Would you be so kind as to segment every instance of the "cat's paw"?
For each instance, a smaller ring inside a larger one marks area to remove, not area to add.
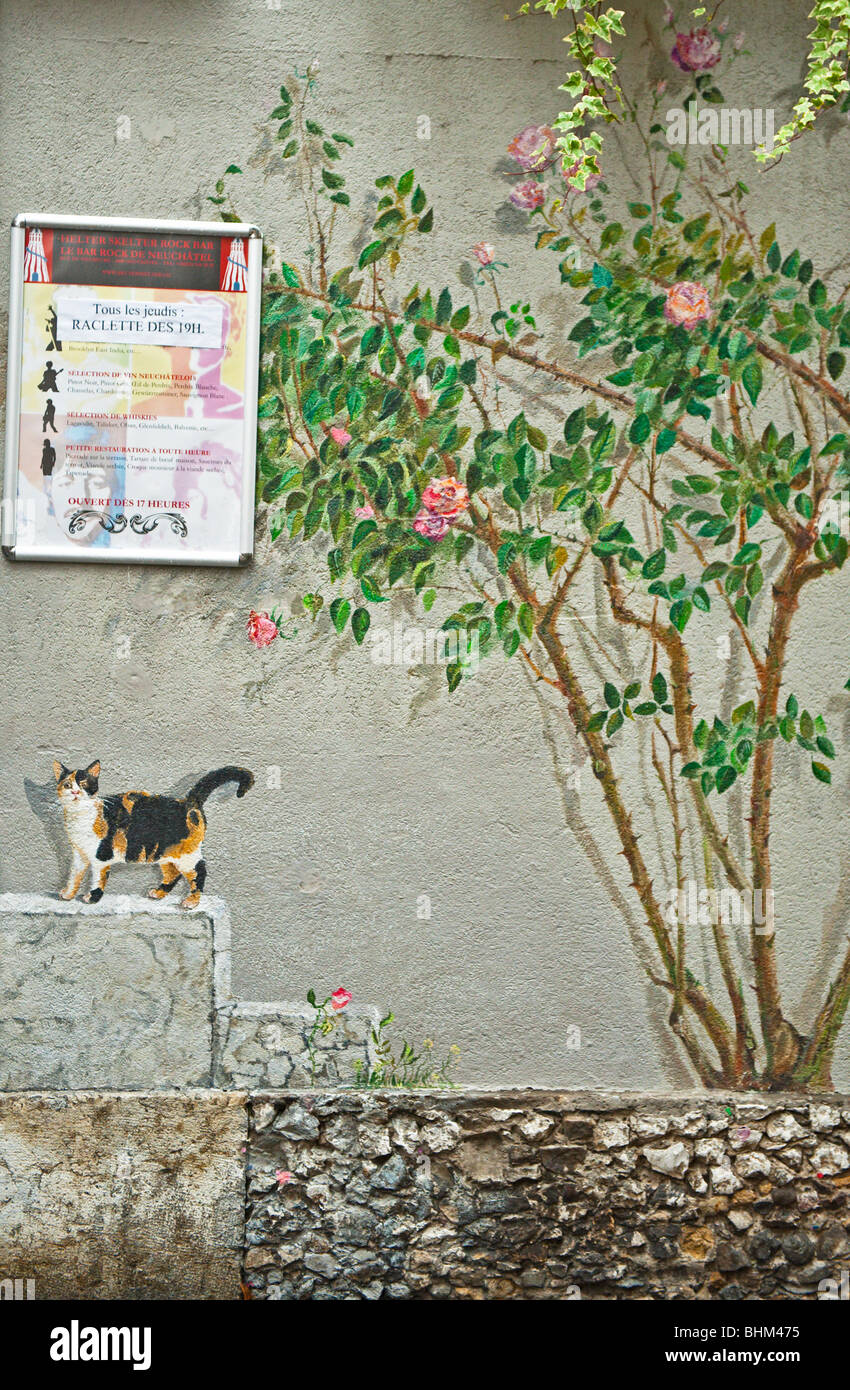
[[[167,896],[166,890],[156,887],[148,890],[148,897],[155,899],[161,899]]]
[[[103,889],[93,889],[84,895],[83,902],[93,904],[98,902],[103,896]]]
[[[183,909],[191,909],[199,905],[201,894],[199,893],[191,893],[181,901],[180,906]]]
[[[59,891],[58,895],[61,900],[68,901],[75,897],[76,889],[66,887]]]

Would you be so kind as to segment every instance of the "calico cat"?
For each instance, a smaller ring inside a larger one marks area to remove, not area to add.
[[[99,760],[80,770],[73,770],[56,760],[53,765],[57,786],[57,792],[73,854],[69,880],[58,896],[65,900],[75,898],[88,868],[91,872],[91,888],[82,901],[96,903],[102,898],[112,864],[128,862],[152,862],[163,866],[160,885],[148,891],[151,898],[164,898],[182,875],[191,890],[180,905],[188,909],[197,905],[206,880],[206,865],[201,855],[206,823],[202,805],[212,791],[229,782],[238,782],[237,796],[241,798],[254,783],[252,772],[230,765],[201,777],[184,798],[154,795],[137,791],[105,796],[98,796]]]

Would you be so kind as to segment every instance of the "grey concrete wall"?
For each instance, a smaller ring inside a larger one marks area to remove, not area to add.
[[[262,657],[246,645],[247,609],[271,606],[303,576],[306,562],[297,547],[268,546],[261,524],[255,566],[238,573],[3,565],[0,618],[3,830],[0,888],[51,891],[60,885],[61,836],[49,810],[53,757],[81,764],[100,757],[104,789],[170,790],[225,762],[242,762],[257,773],[257,786],[241,803],[219,797],[209,805],[209,888],[230,904],[237,994],[290,999],[344,983],[363,1004],[391,1005],[410,1032],[461,1046],[463,1079],[478,1083],[670,1087],[685,1081],[633,955],[627,922],[604,886],[606,874],[628,893],[590,775],[574,808],[604,847],[594,862],[565,827],[536,699],[516,665],[495,664],[450,702],[437,670],[374,666],[367,652],[308,630]],[[481,237],[497,243],[515,282],[532,294],[553,352],[571,321],[550,264],[533,256],[520,222],[505,211],[506,184],[498,169],[508,141],[525,122],[554,115],[565,54],[558,29],[545,18],[505,24],[503,0],[349,0],[344,4],[285,0],[277,11],[261,0],[154,0],[130,6],[90,0],[5,0],[0,11],[2,220],[23,209],[184,217],[206,214],[206,192],[231,160],[247,170],[239,209],[297,262],[306,240],[295,200],[281,181],[264,181],[250,161],[281,78],[318,56],[322,98],[336,125],[356,138],[350,185],[355,204],[365,206],[376,173],[414,166],[436,203],[436,232],[403,276],[457,287],[457,267]],[[774,833],[781,963],[791,1001],[800,1002],[809,968],[823,964],[846,934],[847,772],[839,769],[829,798],[811,781],[781,776]],[[846,256],[847,131],[836,116],[763,178],[742,151],[758,226],[776,219],[781,241],[803,241],[819,267],[834,271]],[[800,77],[808,0],[762,0],[739,13],[750,49],[724,84],[729,102],[790,108]],[[792,652],[790,680],[841,724],[849,613],[840,580],[805,609],[811,637]],[[629,5],[630,37],[623,68],[633,78],[667,74],[668,58],[645,40],[649,4]],[[635,149],[625,132],[611,131],[604,159],[610,182],[635,196]],[[697,679],[718,690],[712,631],[697,652]],[[148,887],[144,868],[116,875],[114,892]],[[841,1044],[836,1083],[850,1082],[850,1033]],[[282,768],[282,790],[266,789],[267,767]],[[417,920],[417,896],[431,898],[432,920]],[[431,117],[431,141],[417,140],[418,115]],[[581,1029],[580,1051],[564,1044],[570,1024]],[[259,699],[246,689],[264,673],[270,677]],[[121,116],[130,117],[130,139],[115,138]],[[562,753],[572,757],[570,738],[556,725]]]

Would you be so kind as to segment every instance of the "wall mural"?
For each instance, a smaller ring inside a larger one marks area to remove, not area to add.
[[[623,118],[644,150],[643,197],[624,203],[594,160],[565,166],[554,128],[533,122],[510,141],[511,205],[523,215],[565,298],[568,346],[552,347],[497,248],[483,240],[470,250],[462,292],[404,282],[405,252],[431,230],[436,212],[413,169],[376,178],[377,201],[367,231],[352,211],[344,171],[350,139],[322,116],[315,68],[283,84],[258,161],[266,174],[287,173],[304,200],[311,247],[299,265],[268,252],[263,320],[260,476],[272,537],[287,545],[312,539],[326,560],[326,583],[301,597],[310,616],[326,610],[335,630],[363,646],[378,607],[400,593],[435,615],[449,693],[458,700],[486,658],[521,662],[548,710],[563,710],[596,780],[641,910],[645,934],[632,942],[695,1076],[707,1087],[804,1090],[830,1087],[832,1059],[850,998],[850,951],[836,946],[829,977],[804,1024],[791,1021],[777,964],[770,826],[794,809],[774,791],[780,748],[794,754],[828,800],[836,744],[824,712],[784,678],[792,643],[806,644],[806,591],[835,583],[846,559],[850,405],[841,387],[850,335],[847,289],[828,284],[803,246],[779,244],[774,226],[751,226],[735,139],[718,127],[722,75],[746,42],[723,21],[678,34],[668,11],[669,77],[623,103]],[[692,652],[718,614],[740,664],[698,689]],[[285,616],[263,610],[249,614],[248,635],[258,649],[280,644]],[[233,164],[209,199],[226,219],[235,219]],[[674,141],[662,120],[661,100],[680,109],[684,125]],[[707,944],[713,959],[711,984],[698,977]],[[353,262],[338,249],[341,240],[359,246]],[[702,109],[696,141],[689,140],[689,121]]]

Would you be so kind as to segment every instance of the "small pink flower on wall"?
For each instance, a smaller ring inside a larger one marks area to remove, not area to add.
[[[372,519],[376,516],[373,506],[368,501],[362,505],[356,507],[354,513],[357,518],[362,519]]]
[[[515,187],[510,194],[510,200],[513,205],[522,210],[532,211],[544,203],[544,191],[543,186],[534,180],[527,180]]]
[[[481,266],[485,267],[491,265],[495,258],[495,248],[490,244],[485,242],[481,242],[472,247],[472,251]]]
[[[711,315],[711,305],[708,293],[704,286],[695,282],[679,282],[670,288],[667,292],[664,314],[669,322],[689,330],[695,328],[699,322],[708,319]]]
[[[541,173],[552,161],[554,155],[556,140],[555,132],[547,125],[529,124],[513,138],[506,149],[525,172]]]
[[[333,1010],[338,1012],[342,1010],[351,1002],[352,994],[346,989],[341,987],[334,991],[329,999]]]
[[[276,1178],[279,1188],[294,1181],[292,1173],[286,1170],[276,1170]]]
[[[677,33],[676,42],[671,53],[672,59],[681,70],[691,72],[703,72],[713,68],[721,59],[721,45],[719,39],[704,27],[685,33]]]
[[[338,426],[332,426],[329,431],[331,438],[337,443],[340,448],[345,448],[351,441],[352,436],[344,427]]]
[[[278,628],[276,624],[269,616],[267,612],[258,612],[251,610],[248,621],[246,625],[250,640],[259,650],[267,646],[278,636]]]
[[[440,540],[445,536],[450,526],[449,519],[423,508],[417,515],[413,523],[413,528],[417,533],[430,540]]]
[[[432,478],[422,493],[422,504],[430,512],[442,517],[453,518],[468,508],[469,496],[466,486],[454,477],[447,476],[442,478]]]

